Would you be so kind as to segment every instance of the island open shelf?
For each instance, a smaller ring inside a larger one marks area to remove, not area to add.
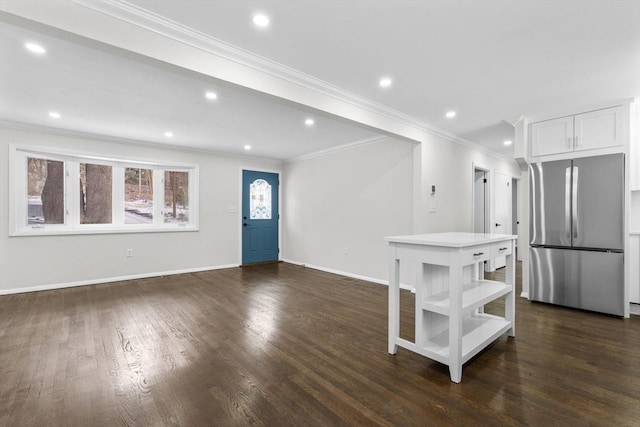
[[[487,280],[475,280],[462,285],[462,313],[465,314],[494,300],[495,299],[505,295],[512,291],[513,287],[505,283]],[[447,290],[426,298],[423,302],[422,309],[445,315],[449,315],[451,308],[451,303],[450,292]]]
[[[462,365],[504,333],[515,336],[515,258],[513,254],[513,245],[517,236],[509,235],[466,233],[441,233],[420,235],[388,237],[390,254],[389,307],[389,353],[395,355],[398,345],[449,366],[451,381],[459,383],[462,377]],[[399,337],[399,281],[401,268],[412,267],[415,272],[415,343]],[[483,264],[485,260],[504,257],[505,267],[505,282],[485,280]],[[484,305],[498,298],[504,298],[504,317],[484,313]]]

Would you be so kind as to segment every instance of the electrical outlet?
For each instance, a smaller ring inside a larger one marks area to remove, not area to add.
[[[133,257],[133,250],[132,248],[128,248],[126,251],[126,257]]]

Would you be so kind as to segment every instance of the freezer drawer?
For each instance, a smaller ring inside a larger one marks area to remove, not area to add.
[[[530,296],[532,300],[622,316],[624,315],[624,253],[617,253],[534,247],[530,247]]]

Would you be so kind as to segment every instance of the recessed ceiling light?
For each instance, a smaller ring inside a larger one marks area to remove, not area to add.
[[[263,28],[268,26],[270,22],[269,17],[263,14],[257,14],[253,16],[253,23],[257,26]]]
[[[244,145],[244,149],[247,150],[251,150],[251,146],[249,145]]]
[[[445,114],[446,118],[454,118],[456,116],[456,112],[454,111],[449,111]]]
[[[380,87],[386,88],[387,87],[391,86],[392,82],[391,78],[385,77],[381,79],[380,79],[379,83]]]
[[[56,119],[60,119],[61,118],[61,114],[57,112],[53,111],[51,112],[49,112],[49,117]]]
[[[304,123],[306,124],[304,125],[311,126],[315,123],[313,119],[311,118],[307,118]]]
[[[217,99],[218,95],[215,92],[209,91],[205,93],[205,97],[208,99],[213,100]]]
[[[46,53],[46,49],[40,45],[33,43],[26,43],[25,45],[26,49],[27,49],[32,52],[38,54],[42,54]]]
[[[514,142],[511,140],[505,140],[504,143],[505,146],[508,146],[512,144]]]
[[[164,135],[169,138],[173,137],[174,136],[172,132],[168,131],[164,133]]]

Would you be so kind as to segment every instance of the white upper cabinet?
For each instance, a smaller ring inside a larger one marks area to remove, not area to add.
[[[574,150],[584,150],[618,146],[623,145],[624,132],[623,131],[623,108],[620,106],[581,114],[574,116]]]
[[[573,150],[573,141],[574,137],[573,130],[573,116],[568,116],[536,123],[531,125],[532,143],[532,156],[539,156],[569,152]]]
[[[624,110],[622,106],[609,108],[535,123],[531,124],[531,156],[541,156],[620,146],[624,144],[623,116]]]

